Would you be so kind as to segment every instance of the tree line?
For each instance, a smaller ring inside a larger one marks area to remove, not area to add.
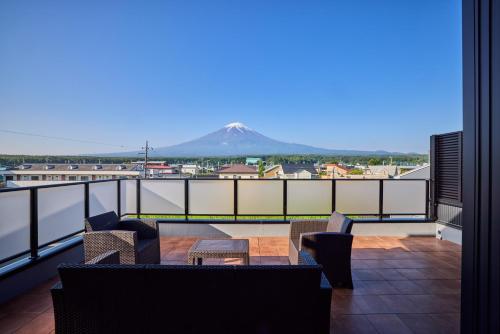
[[[428,156],[423,154],[407,154],[403,155],[386,156],[384,155],[342,156],[310,155],[257,155],[252,157],[261,158],[267,165],[280,164],[290,164],[341,163],[349,165],[387,165],[391,164],[398,165],[411,165],[422,164],[428,162]],[[44,156],[36,155],[0,155],[0,165],[5,166],[12,167],[20,165],[24,163],[71,163],[75,164],[92,163],[113,164],[126,163],[130,163],[143,159],[140,157],[105,157],[83,156],[56,156],[48,155]],[[243,164],[247,161],[245,156],[235,156],[233,157],[151,157],[151,160],[158,160],[165,161],[169,164],[197,164],[201,166],[214,166],[228,164]]]

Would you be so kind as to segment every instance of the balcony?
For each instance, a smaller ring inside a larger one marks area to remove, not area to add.
[[[288,223],[290,219],[326,217],[335,210],[349,215],[355,219],[352,259],[354,290],[335,288],[332,300],[331,331],[337,333],[408,333],[459,332],[461,247],[453,243],[436,239],[432,213],[429,182],[424,180],[203,180],[144,179],[140,180],[112,180],[1,190],[0,195],[0,243],[1,273],[0,287],[3,296],[10,295],[0,307],[0,332],[50,333],[55,329],[49,287],[57,281],[55,266],[60,262],[81,261],[81,236],[84,218],[113,210],[124,216],[135,216],[161,220],[161,264],[186,264],[187,251],[196,239],[206,237],[247,237],[250,241],[250,264],[288,264]],[[207,264],[238,264],[237,260],[213,260]]]

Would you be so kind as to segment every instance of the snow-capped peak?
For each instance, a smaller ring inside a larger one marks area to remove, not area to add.
[[[245,130],[249,130],[251,129],[242,123],[238,122],[228,123],[224,128],[228,131],[235,129],[241,132],[242,132]]]

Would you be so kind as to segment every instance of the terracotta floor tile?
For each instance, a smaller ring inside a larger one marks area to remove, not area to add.
[[[436,316],[429,314],[399,314],[398,316],[405,325],[415,334],[442,334],[459,333],[459,329],[452,324],[445,321],[440,320],[441,314],[436,318]]]
[[[460,312],[460,295],[447,294],[440,295],[436,295],[427,294],[423,295],[408,295],[407,297],[415,306],[414,310],[419,310],[416,312],[423,313],[456,313]],[[403,311],[398,313],[404,313]]]
[[[371,315],[367,315],[367,318],[371,323],[378,333],[391,334],[411,334],[412,332],[398,316],[394,314],[375,314]]]
[[[0,319],[0,333],[5,334],[13,333],[20,328],[30,322],[33,318],[37,316],[36,314],[32,313],[17,313],[15,314],[11,314],[3,315]]]
[[[425,291],[425,286],[421,286],[415,282],[417,282],[418,281],[404,280],[395,280],[387,282],[392,286],[401,294],[423,294]]]
[[[397,294],[400,292],[396,288],[389,283],[389,281],[380,280],[376,280],[372,281],[364,280],[366,281],[357,281],[363,284],[357,288],[355,285],[355,294],[377,295],[388,294]]]
[[[443,279],[437,280],[415,280],[414,282],[427,292],[425,293],[434,294],[461,294],[461,281],[452,279],[453,280]]]
[[[412,313],[416,312],[416,306],[413,302],[409,295],[379,295],[380,299],[382,300],[386,307],[386,312],[373,312],[376,313],[392,313],[396,314],[401,313]]]
[[[374,271],[384,279],[387,280],[404,280],[407,278],[404,276],[399,272],[395,269],[392,269],[384,268],[382,269],[374,269]]]
[[[351,269],[353,281],[354,280],[384,280],[383,276],[380,275],[376,270],[370,269]]]
[[[14,333],[19,334],[46,334],[51,332],[55,327],[54,319],[54,315],[52,311],[46,312],[39,315],[20,328]]]
[[[377,331],[370,322],[365,315],[343,315],[332,320],[332,333],[353,334],[377,334]]]

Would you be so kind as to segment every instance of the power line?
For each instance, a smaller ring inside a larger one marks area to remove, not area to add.
[[[4,129],[0,129],[0,133],[1,132],[12,134],[29,136],[36,137],[51,139],[69,141],[74,142],[87,143],[96,144],[114,147],[124,148],[128,148],[132,149],[134,148],[123,145],[119,145],[102,142],[97,141],[80,139],[74,138],[64,137],[52,136],[40,134],[25,132],[10,130]]]

